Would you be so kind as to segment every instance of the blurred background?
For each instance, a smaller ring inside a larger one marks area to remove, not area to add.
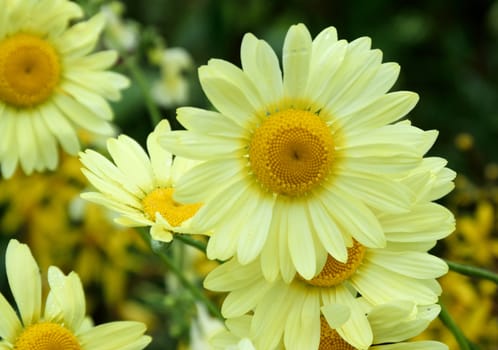
[[[306,24],[313,37],[327,26],[336,26],[340,38],[351,41],[361,36],[372,37],[372,47],[383,50],[384,61],[395,61],[401,65],[401,74],[393,90],[411,90],[420,94],[420,102],[408,116],[416,127],[439,130],[439,138],[429,154],[448,159],[449,167],[457,171],[456,189],[442,200],[458,218],[456,232],[436,246],[435,254],[453,261],[472,264],[498,272],[498,1],[484,0],[397,1],[391,0],[320,1],[274,0],[235,1],[231,0],[174,0],[121,1],[79,0],[88,16],[104,10],[109,20],[99,48],[117,48],[122,57],[115,69],[132,78],[133,84],[124,94],[123,100],[114,105],[117,132],[127,134],[143,144],[153,126],[147,104],[148,94],[159,113],[175,125],[175,107],[182,105],[209,108],[197,79],[197,68],[212,58],[222,58],[240,66],[239,49],[242,36],[248,31],[267,41],[280,56],[284,36],[290,25],[301,22]],[[221,325],[208,315],[150,251],[134,230],[119,227],[112,223],[113,213],[79,199],[79,193],[88,187],[77,158],[64,156],[59,170],[27,177],[19,172],[13,179],[0,181],[0,265],[4,263],[4,250],[9,239],[15,237],[29,244],[43,271],[50,265],[57,265],[67,272],[75,269],[83,280],[88,300],[88,310],[97,324],[120,319],[134,319],[146,322],[154,339],[148,349],[205,349],[202,337]],[[440,280],[443,287],[442,300],[466,335],[479,349],[494,350],[498,348],[498,301],[497,286],[491,282],[469,278],[451,272]],[[205,260],[204,255],[174,242],[169,250],[192,282],[201,286],[203,277],[216,264]],[[453,350],[458,348],[451,334],[437,320],[420,338],[444,341]],[[103,150],[104,141],[81,133],[82,144]],[[10,299],[4,268],[0,266],[0,291]],[[127,60],[133,60],[141,68],[138,73],[128,69]],[[150,94],[143,93],[143,86],[150,88]],[[221,296],[210,295],[218,303]]]

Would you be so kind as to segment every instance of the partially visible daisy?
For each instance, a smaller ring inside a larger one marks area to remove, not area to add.
[[[320,317],[320,340],[318,350],[364,350],[368,349],[375,350],[447,350],[448,348],[445,344],[434,341],[425,341],[403,342],[421,333],[438,314],[440,310],[439,305],[418,306],[406,301],[398,301],[392,303],[380,305],[373,307],[368,306],[364,309],[373,334],[371,346],[359,348],[353,346],[347,342],[333,329],[328,324],[325,316]],[[252,316],[246,315],[226,321],[227,329],[219,332],[211,340],[214,350],[230,350],[255,349],[250,339]],[[285,347],[280,343],[274,347],[264,349],[271,350],[289,350],[295,347]],[[249,344],[248,347],[242,347],[241,344]],[[326,306],[323,313],[327,313]]]
[[[188,225],[191,219],[201,206],[201,203],[183,204],[176,202],[173,198],[176,184],[186,170],[193,166],[196,162],[179,157],[172,159],[172,155],[161,147],[158,143],[157,138],[159,134],[171,130],[167,120],[162,120],[147,138],[147,147],[150,157],[136,141],[125,135],[121,135],[117,138],[110,138],[107,143],[108,150],[114,162],[112,162],[99,153],[90,149],[80,153],[80,159],[84,166],[82,171],[89,181],[100,192],[87,192],[80,195],[85,199],[103,205],[117,212],[120,216],[115,220],[120,224],[133,227],[150,226],[150,233],[153,239],[168,242],[172,240],[172,232],[189,233],[204,233],[195,231]]]
[[[282,71],[276,55],[267,43],[250,34],[244,36],[241,48],[242,69],[222,60],[213,59],[199,69],[200,82],[207,96],[218,112],[192,108],[179,108],[176,119],[188,130],[165,133],[161,140],[163,146],[175,154],[204,161],[186,174],[178,183],[175,199],[184,203],[205,201],[191,225],[214,229],[207,248],[208,257],[224,260],[234,256],[244,265],[262,255],[261,266],[267,279],[274,279],[279,271],[289,269],[287,262],[305,278],[312,278],[322,267],[328,255],[341,262],[347,262],[347,248],[352,246],[352,239],[369,248],[385,247],[386,239],[378,219],[378,213],[403,213],[409,210],[414,194],[398,179],[419,164],[437,137],[436,131],[425,132],[406,122],[396,122],[413,108],[418,100],[417,93],[402,91],[388,93],[398,77],[399,67],[396,63],[382,63],[382,51],[371,48],[371,39],[363,37],[349,43],[338,39],[335,27],[326,28],[313,40],[304,24],[290,26],[284,41]],[[272,258],[278,248],[286,263]]]
[[[413,208],[406,213],[383,215],[379,218],[387,239],[386,248],[369,248],[354,240],[348,251],[348,259],[344,264],[329,255],[321,271],[310,279],[306,279],[290,267],[278,278],[272,282],[265,279],[258,261],[243,265],[234,258],[213,270],[206,278],[204,284],[207,289],[229,293],[222,306],[222,313],[227,318],[239,317],[253,311],[252,335],[258,338],[258,348],[271,349],[282,339],[287,349],[319,349],[321,308],[326,305],[329,311],[327,322],[347,341],[357,348],[366,348],[372,344],[373,332],[357,296],[361,295],[364,300],[372,305],[379,305],[398,300],[408,300],[419,305],[428,305],[436,303],[442,290],[435,278],[444,275],[448,270],[446,262],[426,252],[440,239],[450,234],[454,228],[454,217],[446,208],[428,201],[439,198],[452,188],[453,173],[444,167],[445,163],[437,159],[427,159],[402,180],[413,185]],[[273,254],[279,259],[290,259],[284,253],[285,247],[277,247]],[[286,232],[278,231],[277,239]],[[426,173],[427,166],[434,170]],[[284,260],[284,265],[292,266]]]
[[[192,68],[193,61],[189,53],[184,49],[180,47],[173,47],[164,49],[152,55],[156,64],[160,66],[160,79],[154,82],[151,93],[155,101],[160,105],[166,108],[183,104],[187,101],[189,94],[188,87],[188,82],[185,76],[186,71]]]
[[[8,179],[19,165],[26,174],[47,169],[54,170],[58,163],[58,143],[67,153],[76,154],[80,148],[76,131],[81,128],[94,133],[111,135],[114,131],[110,123],[114,113],[106,100],[116,100],[120,98],[120,90],[128,86],[129,82],[127,78],[117,73],[106,71],[117,59],[117,52],[107,51],[91,54],[104,26],[104,17],[101,13],[88,20],[69,26],[69,21],[83,16],[82,10],[76,3],[65,0],[0,0],[1,13],[0,18],[0,157],[2,176]]]
[[[211,317],[208,312],[206,308],[203,304],[196,303],[197,315],[196,320],[195,318],[191,324],[190,331],[190,340],[188,348],[190,350],[205,350],[209,348],[209,344],[208,341],[210,337],[218,332],[224,328],[223,323],[219,319]]]
[[[76,350],[93,350],[97,349],[116,350],[139,350],[145,348],[151,341],[150,337],[144,335],[145,327],[142,323],[129,321],[113,322],[92,327],[91,321],[85,317],[85,298],[79,277],[73,272],[66,276],[57,267],[51,266],[48,271],[48,281],[50,288],[44,310],[42,310],[41,278],[38,266],[27,245],[21,244],[16,240],[11,240],[8,245],[6,253],[6,267],[9,284],[18,308],[19,316],[1,293],[0,298],[0,348],[4,350],[44,350],[53,349]]]

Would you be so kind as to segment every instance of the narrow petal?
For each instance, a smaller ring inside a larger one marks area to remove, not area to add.
[[[298,99],[303,97],[307,85],[309,72],[312,47],[312,40],[309,32],[303,24],[300,24],[291,26],[285,38],[282,55],[283,63],[283,78],[284,94],[286,98],[293,99]]]
[[[38,110],[46,125],[50,130],[52,134],[56,137],[58,141],[66,152],[72,155],[77,154],[80,149],[80,146],[78,138],[73,126],[53,104],[48,104]]]
[[[78,23],[72,26],[61,36],[57,39],[56,43],[62,56],[82,56],[88,54],[95,46],[100,34],[104,27],[105,23],[105,18],[102,12],[101,14],[96,15],[87,21]]]
[[[316,273],[317,258],[313,242],[313,238],[310,228],[310,220],[305,210],[300,202],[296,201],[288,204],[288,212],[286,213],[288,221],[288,245],[291,258],[294,265],[298,273],[305,279],[311,279]]]
[[[57,93],[54,98],[54,102],[60,111],[70,120],[80,127],[93,132],[104,135],[112,135],[115,131],[108,122],[94,115],[92,111],[71,97],[61,93]]]
[[[16,127],[17,135],[17,143],[20,165],[24,172],[29,175],[33,172],[35,165],[36,160],[39,156],[35,141],[35,136],[31,119],[33,117],[31,113],[24,112],[17,116],[17,123]]]
[[[252,33],[247,33],[243,38],[241,46],[241,59],[243,70],[259,91],[259,93],[265,104],[268,112],[273,112],[272,108],[281,98],[283,93],[282,74],[279,65],[278,59],[272,48],[264,40],[258,40]]]
[[[260,253],[267,240],[268,233],[271,222],[274,202],[274,196],[261,194],[253,199],[254,209],[252,212],[244,210],[244,216],[248,217],[246,225],[248,229],[241,233],[238,244],[237,256],[241,264],[246,264],[254,260]],[[257,222],[257,226],[250,225]],[[256,192],[258,188],[253,191]],[[254,186],[258,186],[256,183]]]
[[[311,198],[308,202],[308,214],[311,218],[312,224],[317,235],[327,252],[338,261],[346,263],[348,255],[344,240],[340,231],[335,222],[327,212],[327,210],[319,200],[313,200]]]
[[[320,341],[320,311],[319,298],[317,294],[311,291],[301,295],[302,300],[302,304],[293,306],[294,314],[290,314],[286,324],[286,328],[284,338],[285,348],[290,350],[311,349],[317,349]]]
[[[44,165],[50,170],[54,170],[57,166],[58,162],[58,151],[55,137],[50,133],[50,129],[48,128],[43,120],[38,113],[32,118],[34,133],[36,136],[36,143],[38,148],[40,152],[40,156]]]
[[[368,349],[373,341],[373,336],[371,328],[367,318],[364,312],[356,300],[344,286],[338,286],[336,292],[337,303],[347,306],[350,310],[351,314],[350,318],[340,327],[336,330],[342,338],[355,347],[359,349]]]
[[[386,250],[378,249],[380,250],[373,249],[371,252],[371,262],[388,270],[410,277],[420,279],[427,279],[440,277],[448,272],[448,267],[444,260],[427,253],[417,252],[393,252]]]
[[[5,258],[6,262],[6,271],[10,287],[18,308],[24,328],[36,322],[40,319],[41,309],[41,280],[39,268],[27,245],[19,243],[17,240],[11,239],[8,245]]]
[[[365,206],[362,202],[336,188],[333,192],[323,191],[323,202],[329,211],[329,214],[333,216],[335,220],[344,231],[344,235],[354,237],[360,243],[365,246],[374,248],[383,247],[386,243],[385,237],[381,227],[377,219],[370,209]]]
[[[85,297],[80,279],[75,272],[71,272],[69,275],[65,276],[60,269],[54,266],[50,266],[48,272],[48,281],[53,296],[63,314],[64,322],[70,330],[77,331],[83,322],[86,312]]]
[[[104,120],[109,121],[113,119],[113,112],[108,102],[101,96],[93,91],[68,81],[61,86],[62,90],[88,109],[93,112],[93,114]]]
[[[80,340],[82,348],[96,350],[136,350],[145,348],[150,343],[151,339],[150,337],[144,335],[146,329],[144,323],[129,321],[121,321],[103,324],[95,327],[77,336]]]
[[[147,194],[155,188],[152,166],[149,158],[147,154],[139,144],[133,139],[125,135],[121,135],[116,139],[112,138],[107,140],[107,148],[117,167],[138,187]]]
[[[77,67],[81,69],[85,69],[95,71],[104,70],[109,68],[115,63],[118,58],[118,54],[117,51],[111,50],[107,50],[105,51],[100,51],[92,54],[79,57],[71,57],[67,59],[67,63],[72,66]]]
[[[234,159],[221,159],[219,160],[207,161],[197,165],[192,168],[180,178],[176,184],[176,188],[174,196],[175,200],[181,203],[191,203],[204,202],[213,195],[217,195],[231,180],[241,180],[243,177],[240,160]]]
[[[14,309],[10,305],[3,295],[0,292],[0,313],[3,317],[0,317],[0,338],[12,344],[16,341],[15,340],[23,328],[20,322]]]
[[[267,292],[271,286],[271,285],[263,279],[260,279],[251,284],[249,288],[241,288],[230,292],[223,302],[222,311],[223,316],[227,318],[232,318],[241,316],[254,309],[258,303]]]
[[[182,107],[177,109],[177,119],[187,130],[199,133],[204,133],[211,136],[217,136],[235,138],[241,138],[248,139],[247,130],[246,130],[229,118],[217,112],[191,107]]]

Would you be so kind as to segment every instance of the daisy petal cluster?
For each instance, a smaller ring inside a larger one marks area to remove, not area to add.
[[[137,350],[144,349],[151,341],[150,337],[144,335],[145,325],[138,322],[124,321],[114,322],[93,326],[91,320],[85,317],[85,298],[80,279],[76,273],[72,272],[68,275],[64,275],[57,267],[51,266],[48,271],[48,283],[50,287],[50,291],[47,297],[44,309],[42,311],[42,283],[38,266],[27,246],[13,239],[8,244],[6,255],[6,267],[9,284],[18,309],[19,316],[0,293],[0,348],[7,350],[45,350],[49,349],[86,350],[104,349],[111,350]]]
[[[105,206],[120,214],[116,221],[123,225],[133,227],[150,227],[150,235],[156,240],[167,242],[172,241],[172,232],[189,233],[200,233],[191,228],[189,223],[200,207],[202,203],[181,204],[173,199],[176,184],[183,173],[193,166],[196,162],[178,156],[173,160],[172,155],[158,144],[158,134],[170,131],[170,126],[167,120],[162,120],[147,138],[147,147],[148,153],[134,140],[126,135],[108,139],[107,148],[114,162],[95,151],[90,149],[80,153],[80,159],[84,167],[82,171],[89,181],[99,192],[87,192],[80,195],[85,199]]]
[[[440,311],[439,305],[430,305],[422,307],[418,307],[412,303],[405,301],[397,301],[372,307],[366,303],[362,303],[362,307],[368,315],[368,321],[371,325],[373,336],[373,344],[365,349],[378,350],[410,350],[414,349],[435,350],[448,350],[447,346],[439,342],[433,341],[416,341],[404,342],[423,331]],[[227,329],[221,331],[214,335],[211,341],[214,350],[225,350],[229,349],[240,350],[251,350],[255,349],[250,339],[251,324],[253,316],[246,315],[240,317],[226,320]],[[320,321],[320,349],[327,350],[356,350],[349,343],[344,340],[338,332],[330,328],[324,316]],[[281,350],[286,349],[281,342],[274,349]]]
[[[250,34],[244,36],[241,48],[242,69],[222,60],[213,59],[199,69],[200,83],[217,112],[188,107],[177,109],[177,119],[187,130],[163,132],[159,137],[160,144],[172,153],[198,161],[176,184],[174,199],[183,203],[204,203],[190,223],[192,228],[212,231],[207,248],[208,258],[227,260],[207,276],[204,284],[207,289],[229,293],[222,305],[222,314],[229,319],[250,318],[248,337],[256,349],[367,349],[384,341],[375,338],[376,330],[370,318],[373,309],[403,299],[414,305],[413,318],[418,316],[418,306],[432,310],[442,290],[436,279],[449,271],[446,262],[428,253],[438,240],[450,234],[454,228],[454,216],[435,201],[452,190],[455,173],[446,167],[446,159],[425,156],[437,138],[437,131],[423,131],[402,118],[413,108],[419,98],[414,92],[389,92],[400,71],[396,63],[382,63],[382,52],[371,48],[371,40],[364,37],[350,42],[338,40],[335,28],[326,28],[313,39],[305,26],[300,24],[290,27],[284,40],[281,69],[277,56],[267,43]],[[336,347],[327,345],[322,335],[325,331],[339,339]],[[386,342],[395,343],[407,338],[401,337]]]
[[[92,52],[104,27],[104,16],[100,13],[86,21],[82,21],[70,26],[69,21],[83,17],[82,9],[75,3],[65,0],[1,0],[0,31],[0,159],[2,175],[6,178],[10,177],[19,165],[26,174],[47,169],[54,170],[58,163],[58,144],[68,154],[77,154],[80,148],[77,131],[81,129],[97,134],[111,135],[115,132],[111,124],[113,113],[107,101],[120,99],[120,90],[128,86],[129,82],[124,76],[107,70],[117,59],[117,53],[113,51]]]

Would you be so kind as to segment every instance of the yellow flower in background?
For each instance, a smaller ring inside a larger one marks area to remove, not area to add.
[[[207,96],[219,113],[193,108],[179,108],[176,119],[188,130],[163,133],[161,144],[174,154],[204,161],[180,179],[173,199],[183,203],[205,202],[191,224],[202,229],[212,229],[214,233],[207,246],[208,258],[226,260],[234,255],[244,265],[261,256],[261,266],[267,279],[275,279],[279,271],[295,269],[306,279],[312,278],[323,266],[329,254],[340,262],[347,262],[347,248],[352,246],[353,238],[367,248],[385,247],[386,240],[378,217],[379,213],[403,213],[408,211],[414,194],[398,179],[419,164],[437,136],[435,131],[425,132],[410,125],[408,121],[392,124],[407,114],[418,101],[417,93],[403,91],[387,93],[397,79],[400,67],[395,63],[383,63],[381,50],[371,50],[371,40],[365,37],[349,42],[338,40],[335,28],[330,27],[324,30],[313,40],[304,24],[291,26],[283,44],[283,75],[276,55],[267,43],[250,34],[244,36],[241,48],[242,70],[226,61],[214,59],[199,69],[200,82]],[[274,258],[277,250],[280,258]]]
[[[329,326],[325,317],[320,317],[320,337],[319,350],[354,350],[358,349],[395,350],[412,350],[416,349],[431,350],[445,350],[449,348],[444,344],[434,341],[403,342],[422,332],[438,314],[441,308],[437,305],[416,306],[412,303],[404,301],[399,301],[373,307],[367,304],[363,304],[363,308],[366,314],[373,333],[373,345],[366,347],[356,348],[347,342],[333,329]],[[228,349],[241,350],[256,350],[250,337],[251,327],[254,317],[250,315],[245,315],[240,317],[226,320],[227,329],[220,331],[212,337],[211,342],[214,350],[224,350]],[[271,350],[289,350],[295,347],[285,347],[281,342],[275,346],[264,349]]]
[[[73,272],[66,276],[57,267],[51,266],[48,271],[48,282],[51,289],[46,301],[44,311],[42,311],[42,283],[38,266],[27,245],[21,244],[16,240],[11,240],[8,245],[5,258],[8,281],[19,311],[19,318],[16,312],[8,303],[4,296],[0,293],[0,335],[1,339],[0,344],[1,349],[30,350],[35,349],[44,350],[53,349],[76,350],[93,350],[97,349],[118,350],[126,349],[131,350],[139,350],[145,348],[151,341],[150,337],[144,335],[145,327],[142,323],[128,321],[114,322],[93,326],[89,319],[85,317],[86,310],[84,292],[78,275]]]
[[[56,265],[65,271],[72,270],[76,271],[86,289],[93,291],[87,294],[87,309],[92,313],[104,303],[107,312],[114,315],[129,315],[128,308],[133,298],[131,287],[133,279],[146,271],[149,277],[151,272],[147,265],[148,250],[140,236],[132,229],[116,225],[112,220],[115,214],[102,206],[84,201],[80,197],[81,191],[90,186],[80,170],[81,164],[76,157],[63,155],[58,169],[54,172],[37,173],[27,176],[18,171],[12,178],[0,182],[0,206],[4,208],[0,215],[0,233],[12,237],[20,237],[28,243],[41,268],[45,270],[51,265]],[[147,322],[150,330],[155,322]],[[155,277],[160,278],[156,272]]]
[[[182,204],[172,199],[176,184],[186,170],[193,166],[197,162],[178,157],[173,160],[171,154],[159,146],[157,139],[159,134],[171,130],[167,120],[162,120],[147,139],[147,147],[150,158],[138,143],[126,135],[122,135],[108,140],[108,150],[114,163],[95,151],[89,149],[79,155],[84,167],[82,171],[91,183],[100,192],[87,192],[80,195],[85,199],[105,206],[122,215],[115,220],[120,224],[131,227],[150,226],[150,233],[153,239],[167,242],[172,241],[172,232],[189,233],[198,233],[190,227],[189,223],[200,207],[202,203]]]
[[[54,170],[58,163],[58,143],[68,154],[76,154],[80,147],[76,131],[81,128],[97,134],[111,134],[115,131],[110,123],[113,113],[106,99],[115,100],[120,99],[120,90],[128,86],[128,79],[117,73],[106,71],[116,60],[117,54],[113,50],[91,54],[104,26],[104,15],[97,15],[87,21],[68,26],[70,20],[82,17],[82,10],[76,3],[65,0],[0,0],[1,13],[0,18],[0,157],[2,176],[10,178],[19,164],[26,174],[47,169]]]

